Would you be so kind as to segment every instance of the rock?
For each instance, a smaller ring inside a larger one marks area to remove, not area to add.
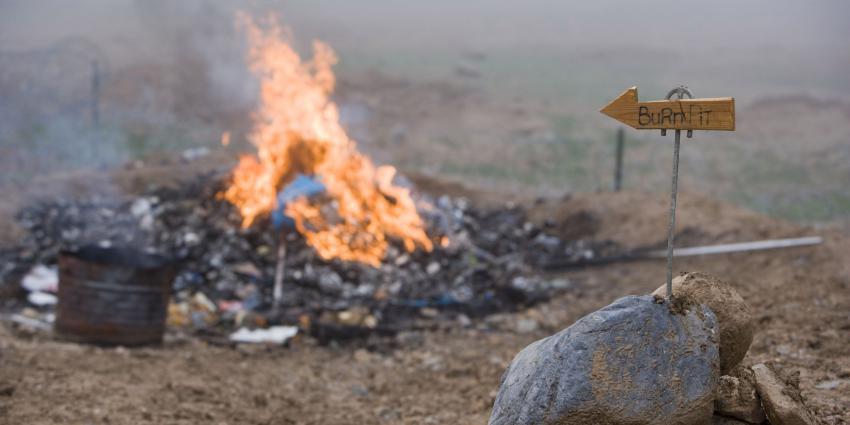
[[[753,382],[752,372],[748,369],[744,368],[740,368],[736,371],[739,376],[721,376],[720,378],[715,401],[715,412],[722,415],[742,420],[749,423],[757,424],[762,423],[766,418]]]
[[[539,324],[536,320],[528,318],[521,318],[516,321],[515,331],[519,333],[524,334],[535,332],[539,328]]]
[[[9,384],[5,384],[1,386],[0,387],[0,396],[9,397],[10,397],[14,394],[16,387],[13,385]]]
[[[845,381],[841,380],[836,379],[838,380],[829,380],[821,382],[814,386],[818,389],[831,390],[832,390],[837,388]]]
[[[742,421],[738,419],[718,415],[713,416],[711,424],[714,425],[746,425],[751,423]]]
[[[772,368],[765,364],[759,364],[752,367],[755,380],[755,386],[761,399],[767,418],[772,425],[813,425],[818,423],[812,414],[804,404],[798,389],[788,384],[776,374]]]
[[[504,374],[490,419],[489,425],[550,424],[570,425],[575,424],[708,424],[712,418],[714,395],[718,379],[719,352],[715,334],[716,318],[707,307],[695,306],[686,314],[672,314],[667,305],[657,303],[652,296],[628,296],[583,318],[559,333],[531,344],[516,356]]]
[[[707,274],[696,272],[689,272],[677,276],[673,281],[673,299],[674,308],[687,309],[691,305],[706,305],[714,312],[719,326],[720,336],[720,374],[727,374],[740,363],[746,354],[752,342],[754,329],[752,316],[749,306],[730,284]],[[652,293],[657,297],[664,297],[666,293],[666,286],[662,285]]]

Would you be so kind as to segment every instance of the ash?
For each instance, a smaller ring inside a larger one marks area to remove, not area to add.
[[[243,230],[238,210],[225,201],[215,198],[225,181],[206,178],[174,188],[153,190],[139,197],[116,200],[103,198],[43,200],[19,212],[18,221],[29,233],[17,246],[2,253],[4,282],[38,264],[55,264],[60,249],[73,250],[86,245],[131,247],[168,256],[177,260],[181,269],[174,283],[173,303],[186,304],[200,296],[211,303],[214,315],[191,314],[181,324],[197,330],[228,329],[254,319],[255,324],[292,321],[308,326],[312,334],[331,339],[379,333],[394,333],[421,325],[421,318],[473,318],[532,305],[571,288],[571,283],[563,278],[550,278],[537,271],[542,263],[572,261],[578,263],[616,249],[608,242],[561,240],[528,221],[523,209],[509,205],[494,209],[478,209],[463,198],[419,196],[420,212],[435,243],[433,252],[406,252],[399,243],[392,244],[380,268],[349,262],[322,260],[294,229],[284,233],[286,248],[283,307],[273,315],[270,303],[278,244],[282,234],[266,218]],[[446,247],[438,242],[443,235],[451,241]]]

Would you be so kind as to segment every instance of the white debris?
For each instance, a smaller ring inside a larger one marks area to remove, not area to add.
[[[152,214],[147,214],[142,217],[139,222],[140,226],[143,230],[152,230],[154,226],[154,218]]]
[[[140,227],[146,230],[152,230],[154,223],[153,207],[155,200],[144,198],[138,198],[131,204],[130,211],[133,216],[139,219]]]
[[[200,292],[196,292],[193,297],[193,301],[198,305],[206,309],[207,311],[214,312],[217,310],[216,306],[204,293]]]
[[[58,300],[56,296],[52,294],[45,292],[36,291],[29,293],[27,298],[28,302],[34,305],[39,306],[55,305]]]
[[[200,236],[196,233],[192,232],[186,232],[183,237],[184,242],[188,245],[197,245],[201,240]]]
[[[209,148],[205,147],[197,147],[195,148],[191,148],[184,150],[182,154],[182,158],[187,161],[191,161],[207,156],[210,152]]]
[[[266,329],[257,329],[253,330],[243,327],[230,335],[229,339],[234,342],[243,343],[267,343],[282,344],[297,334],[298,328],[293,326],[274,326]]]
[[[58,287],[58,271],[56,267],[50,267],[43,265],[35,265],[30,271],[21,281],[21,286],[29,292],[56,292]]]
[[[29,317],[21,314],[13,314],[6,319],[11,322],[30,330],[46,331],[50,331],[52,328],[52,324],[38,319]]]
[[[818,383],[815,387],[815,388],[819,389],[832,390],[837,388],[845,381],[836,379],[837,380],[829,380]]]
[[[150,201],[146,198],[137,198],[132,204],[130,208],[131,214],[136,217],[142,217],[150,213],[152,205]]]

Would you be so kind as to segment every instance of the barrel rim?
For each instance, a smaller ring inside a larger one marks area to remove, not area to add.
[[[104,247],[96,245],[87,245],[74,249],[62,249],[59,253],[60,257],[72,258],[78,261],[110,267],[116,267],[146,270],[160,269],[169,267],[174,265],[176,261],[164,255],[140,250],[134,247],[124,246],[118,246]]]

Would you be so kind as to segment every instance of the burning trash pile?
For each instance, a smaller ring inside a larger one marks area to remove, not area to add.
[[[570,287],[567,281],[546,279],[535,272],[535,265],[567,259],[583,260],[613,248],[609,244],[560,240],[527,220],[521,208],[478,209],[462,198],[415,196],[392,166],[376,166],[357,149],[340,124],[338,109],[329,97],[335,83],[331,67],[337,59],[329,46],[316,42],[312,61],[304,63],[286,40],[285,32],[274,23],[265,31],[245,17],[241,18],[250,42],[249,62],[260,81],[260,104],[249,139],[257,148],[256,155],[244,155],[229,177],[205,176],[177,188],[159,188],[134,199],[68,199],[40,202],[20,212],[18,221],[30,233],[17,248],[4,254],[6,276],[35,267],[44,276],[46,265],[56,264],[61,251],[73,252],[94,245],[102,249],[130,247],[145,253],[174,259],[178,267],[167,317],[171,325],[205,332],[236,327],[261,328],[279,323],[295,324],[321,338],[334,339],[392,333],[418,326],[426,319],[481,316],[534,303]],[[29,300],[49,310],[54,284],[31,292]],[[241,336],[252,338],[244,329]]]
[[[260,327],[277,322],[298,323],[319,336],[335,339],[391,333],[416,327],[429,318],[455,319],[461,315],[472,318],[531,305],[570,288],[570,282],[538,275],[534,266],[554,259],[574,258],[577,262],[611,248],[609,244],[586,241],[562,241],[527,221],[523,210],[516,207],[491,210],[478,209],[462,198],[440,197],[420,213],[428,234],[435,239],[433,249],[408,252],[401,240],[390,240],[378,267],[362,262],[324,258],[297,232],[285,232],[284,240],[288,250],[284,260],[283,296],[280,302],[280,316],[272,315],[274,281],[280,232],[270,218],[259,219],[251,227],[242,227],[242,217],[232,205],[216,196],[227,182],[199,179],[196,184],[186,184],[178,190],[162,189],[138,198],[118,201],[106,199],[60,200],[35,204],[19,213],[20,223],[30,232],[20,245],[3,253],[4,281],[17,273],[47,281],[43,288],[32,288],[30,300],[48,310],[55,299],[32,294],[52,294],[56,287],[56,262],[61,250],[75,251],[93,244],[103,248],[130,246],[176,258],[179,270],[174,281],[169,324],[198,331],[225,330],[239,326]]]

